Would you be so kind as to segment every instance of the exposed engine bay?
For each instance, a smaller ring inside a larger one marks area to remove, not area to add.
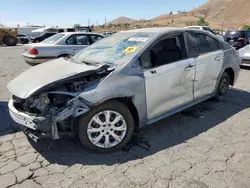
[[[97,86],[100,81],[112,72],[106,69],[88,75],[80,76],[80,75],[69,78],[57,82],[47,86],[43,88],[38,92],[35,93],[27,99],[23,99],[13,96],[13,103],[15,107],[18,111],[27,113],[34,116],[45,117],[45,120],[38,123],[39,125],[38,129],[44,132],[52,133],[51,137],[58,138],[60,133],[68,133],[73,131],[74,121],[75,117],[79,116],[89,110],[91,104],[81,98],[76,99],[78,95],[85,91],[85,89],[91,86]]]

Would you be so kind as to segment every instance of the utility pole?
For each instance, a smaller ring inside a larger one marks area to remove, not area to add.
[[[90,26],[90,19],[88,19],[88,26]]]
[[[107,22],[106,16],[105,17],[105,26]]]
[[[96,25],[98,28],[98,20],[96,20]]]

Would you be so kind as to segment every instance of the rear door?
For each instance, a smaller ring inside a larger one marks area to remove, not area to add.
[[[216,85],[217,80],[222,68],[223,63],[224,53],[222,49],[222,47],[219,41],[213,37],[204,33],[192,32],[188,32],[190,38],[192,42],[196,44],[197,55],[196,60],[196,72],[194,86],[194,98],[195,100],[209,95],[213,93]]]

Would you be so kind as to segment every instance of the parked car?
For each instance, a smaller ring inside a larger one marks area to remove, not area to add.
[[[241,66],[250,67],[250,45],[248,45],[238,50],[240,59],[240,64]]]
[[[230,30],[226,32],[225,37],[225,41],[227,42],[231,45],[237,49],[241,48],[249,44],[250,38],[250,31],[246,30]]]
[[[102,36],[94,33],[76,32],[67,32],[63,33],[59,33],[48,38],[39,43],[34,43],[26,45],[25,46],[25,52],[23,53],[23,57],[26,62],[30,64],[36,64],[51,60],[56,58],[65,57],[72,53],[72,52],[76,52],[86,47],[103,38]]]
[[[188,26],[184,28],[194,29],[203,30],[211,33],[215,35],[220,39],[224,41],[225,40],[223,35],[216,34],[212,29],[206,26]]]
[[[30,37],[29,37],[25,34],[18,34],[17,37],[19,39],[20,43],[24,44],[28,44],[30,41]]]
[[[35,66],[22,73],[9,83],[7,87],[13,95],[8,104],[11,117],[23,127],[24,132],[35,140],[45,136],[56,140],[64,135],[78,134],[81,142],[88,149],[99,152],[110,152],[121,148],[130,140],[134,131],[147,124],[151,124],[159,120],[183,110],[212,97],[222,100],[229,90],[229,85],[234,85],[239,73],[239,58],[236,50],[210,33],[202,31],[177,28],[148,28],[121,32],[103,39],[84,49],[67,59],[58,59]]]
[[[56,32],[47,32],[49,33],[45,32],[47,33],[41,33],[40,35],[36,36],[34,36],[30,38],[32,43],[37,43],[42,41],[58,33]]]

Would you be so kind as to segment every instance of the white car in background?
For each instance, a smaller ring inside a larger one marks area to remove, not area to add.
[[[25,45],[25,51],[22,56],[23,56],[24,60],[29,64],[37,64],[45,62],[54,59],[68,56],[68,55],[83,49],[86,47],[103,38],[104,37],[100,35],[95,33],[79,32],[67,32],[63,33],[59,33],[52,36],[46,39],[39,43],[33,43]]]
[[[248,45],[244,47],[239,49],[238,51],[239,53],[240,62],[240,66],[245,67],[250,67],[250,45]]]
[[[217,34],[210,28],[206,26],[188,26],[184,28],[195,29],[202,30],[206,31],[215,35],[220,39],[224,41],[225,41],[224,36],[222,35]]]

